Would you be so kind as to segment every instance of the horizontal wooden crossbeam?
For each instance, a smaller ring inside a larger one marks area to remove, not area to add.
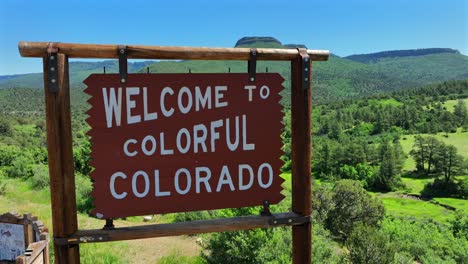
[[[184,235],[191,235],[204,233],[233,231],[246,230],[258,228],[265,228],[281,226],[291,226],[304,224],[310,222],[310,216],[302,216],[292,212],[273,214],[269,216],[242,216],[238,217],[193,221],[176,223],[160,224],[125,227],[109,229],[79,230],[67,238],[55,238],[54,240],[56,245],[68,245],[84,243],[104,242],[147,238]]]
[[[250,57],[250,48],[218,48],[196,47],[151,46],[133,45],[126,45],[127,57],[131,59],[163,59],[186,60],[248,60]],[[53,43],[54,50],[58,52],[66,55],[70,58],[118,58],[118,47],[122,45],[93,44]],[[296,59],[299,53],[297,49],[285,49],[257,48],[257,60],[269,60],[290,61]],[[51,42],[26,42],[20,41],[18,46],[21,56],[26,57],[43,57],[47,52],[48,47],[50,47]],[[306,50],[312,61],[326,61],[329,57],[329,50]]]

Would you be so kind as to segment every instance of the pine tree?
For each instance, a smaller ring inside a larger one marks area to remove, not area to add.
[[[459,125],[463,126],[463,127],[467,126],[468,120],[468,115],[466,106],[464,101],[462,100],[458,100],[457,105],[456,105],[454,110],[454,114],[459,120]]]

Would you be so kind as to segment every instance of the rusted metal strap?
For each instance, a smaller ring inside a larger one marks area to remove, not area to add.
[[[122,83],[126,83],[127,81],[128,74],[127,51],[127,47],[123,45],[119,45],[118,47],[119,67],[119,72],[120,82]]]
[[[306,90],[310,88],[310,65],[311,65],[310,61],[310,57],[308,53],[307,54],[307,49],[303,48],[298,48],[299,56],[301,57],[302,63],[302,86],[303,90]]]
[[[310,216],[306,216],[286,217],[278,217],[272,216],[270,220],[269,219],[269,224],[273,226],[295,225],[300,225],[311,222],[311,218]]]
[[[48,92],[55,93],[57,93],[59,89],[58,78],[58,55],[57,57],[58,50],[57,43],[51,42],[50,42],[47,47],[47,52],[46,57],[48,70],[47,68],[48,84]]]
[[[250,58],[248,62],[248,66],[249,80],[251,82],[255,82],[256,78],[256,73],[257,55],[257,49],[255,48],[251,48],[250,51]]]

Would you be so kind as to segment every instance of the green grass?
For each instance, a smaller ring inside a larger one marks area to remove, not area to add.
[[[387,214],[400,217],[413,217],[423,219],[423,218],[432,219],[435,221],[442,223],[447,223],[453,218],[454,212],[437,205],[424,201],[420,200],[404,198],[400,197],[379,197],[383,203],[386,210]]]
[[[433,181],[433,179],[422,179],[406,178],[402,178],[402,180],[406,187],[405,191],[411,194],[420,194],[426,184]]]
[[[447,111],[452,112],[453,114],[454,110],[454,109],[458,102],[458,100],[449,100],[443,103],[444,107],[446,107]],[[461,99],[464,101],[465,105],[468,105],[468,98],[464,98],[466,99]]]
[[[468,213],[468,200],[452,198],[433,198],[433,200],[441,204],[447,205],[455,208],[458,210],[460,210]]]
[[[31,190],[31,184],[20,179],[2,178],[0,180],[1,184],[6,183],[5,193],[0,196],[0,213],[15,211],[19,213],[30,213],[35,216],[47,226],[52,232],[52,225],[50,199],[50,194],[47,188],[39,190]],[[111,243],[87,244],[80,246],[81,263],[128,263],[131,261],[128,256],[129,247],[127,242],[113,242]],[[97,229],[103,227],[103,221],[89,217],[84,214],[78,214],[79,229]]]
[[[391,99],[372,99],[368,100],[369,105],[382,106],[399,106],[404,104],[398,101],[393,98],[389,98]]]
[[[461,132],[461,129],[458,129],[456,133],[449,133],[447,138],[444,133],[430,134],[418,134],[424,137],[428,136],[432,136],[439,140],[443,141],[446,144],[452,145],[456,147],[458,151],[458,153],[468,159],[468,132]],[[409,154],[409,153],[413,147],[416,135],[404,135],[400,141],[402,146],[403,150],[408,156],[403,166],[403,170],[410,171],[414,170],[416,165],[413,159]]]

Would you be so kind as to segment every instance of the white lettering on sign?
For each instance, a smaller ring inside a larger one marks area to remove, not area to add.
[[[161,110],[164,116],[166,117],[170,117],[174,112],[174,108],[171,107],[168,111],[165,105],[165,97],[167,94],[172,95],[174,94],[174,92],[171,87],[166,87],[161,91],[160,102]]]
[[[195,190],[195,193],[199,194],[203,192],[207,193],[227,191],[246,191],[252,188],[255,184],[265,189],[271,186],[273,182],[273,169],[269,163],[263,163],[258,167],[256,176],[254,173],[254,168],[248,164],[239,164],[236,171],[239,173],[230,174],[235,168],[230,168],[226,165],[222,166],[220,174],[214,177],[210,168],[206,167],[195,167],[193,172],[186,168],[182,168],[178,169],[173,177],[173,186],[177,195],[185,195]],[[150,195],[150,190],[154,189],[153,196],[158,197],[171,196],[172,192],[168,190],[171,186],[162,186],[160,179],[160,173],[157,168],[154,172],[153,182],[151,181],[147,172],[141,170],[137,171],[130,177],[131,181],[132,196],[139,198],[144,198]],[[112,196],[116,199],[125,199],[129,193],[116,190],[116,180],[119,179],[119,185],[126,185],[128,177],[124,172],[116,172],[111,176],[110,185],[109,185]],[[237,186],[233,183],[237,181]]]
[[[131,138],[125,141],[123,145],[123,151],[126,156],[131,157],[137,156],[140,151],[147,156],[160,155],[173,155],[179,153],[185,154],[190,152],[197,153],[201,153],[216,152],[216,145],[223,144],[231,151],[241,150],[246,151],[251,151],[255,150],[255,143],[248,143],[247,119],[247,115],[241,115],[242,121],[240,125],[240,117],[236,116],[232,118],[227,118],[223,120],[210,121],[209,125],[201,124],[197,124],[190,128],[181,128],[177,133],[175,144],[177,153],[172,149],[166,149],[165,145],[174,145],[165,141],[165,136],[164,132],[159,132],[159,141],[154,135],[147,135],[140,141],[137,139]],[[239,145],[242,140],[241,148]],[[231,122],[234,118],[235,122]],[[230,123],[234,123],[233,127]]]
[[[105,113],[106,113],[107,128],[111,128],[112,126],[112,121],[115,117],[116,122],[116,126],[120,126],[121,124],[122,96],[122,88],[118,88],[118,94],[116,99],[115,88],[111,88],[109,89],[109,93],[108,95],[107,90],[108,89],[104,88],[102,89],[103,95]]]
[[[280,90],[283,79],[277,74],[259,74],[254,82],[250,81],[248,74],[150,74],[144,75],[130,74],[127,84],[120,84],[116,74],[108,75],[93,74],[85,82],[89,87],[84,91],[92,97],[89,101],[92,107],[87,113],[90,117],[86,121],[92,126],[90,131],[92,166],[96,167],[91,173],[95,189],[93,193],[95,209],[91,212],[108,218],[157,213],[166,213],[261,205],[265,199],[274,204],[282,199],[281,188],[282,179],[278,176],[281,166],[281,139],[282,119]]]
[[[125,92],[126,114],[126,124],[134,124],[156,120],[158,119],[158,111],[150,112],[149,105],[156,105],[151,103],[148,93],[147,87],[127,87],[125,88],[119,87],[116,92],[116,88],[102,88],[103,100],[105,112],[107,128],[113,127],[115,119],[115,126],[121,126],[122,116],[122,93]],[[228,86],[215,86],[213,95],[211,91],[211,86],[208,86],[203,90],[197,85],[193,94],[190,88],[184,86],[179,89],[177,93],[177,105],[169,105],[167,102],[170,97],[175,96],[174,88],[168,87],[163,88],[159,96],[159,101],[160,111],[164,117],[169,118],[177,111],[182,114],[187,114],[193,110],[197,112],[203,109],[207,109],[218,108],[227,107],[228,103],[225,99],[225,94],[228,90]],[[141,115],[133,114],[134,110],[140,106],[138,105],[143,105],[143,119]]]
[[[117,172],[113,174],[110,179],[110,187],[111,195],[116,199],[122,199],[126,197],[127,196],[127,192],[117,193],[115,189],[115,182],[117,177],[119,177],[123,179],[126,179],[127,177],[124,173],[120,172]]]
[[[133,94],[134,95],[139,95],[140,91],[138,87],[128,87],[126,90],[126,95],[127,115],[127,124],[132,124],[141,122],[141,116],[139,115],[132,115],[132,109],[136,108],[136,101],[132,99]]]

